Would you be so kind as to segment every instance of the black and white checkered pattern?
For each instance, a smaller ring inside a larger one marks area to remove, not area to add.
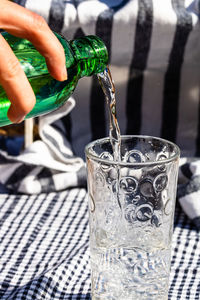
[[[171,275],[170,280],[169,299],[172,300],[178,299],[185,300],[196,300],[200,299],[200,279],[199,275],[200,269],[200,238],[199,231],[197,231],[195,226],[182,211],[179,205],[177,205],[175,217],[174,230],[172,245]]]
[[[85,189],[77,189],[76,188],[64,192],[44,194],[33,196],[0,194],[0,222],[1,226],[0,233],[0,300],[27,300],[34,299],[38,300],[63,299],[73,300],[90,299],[90,273],[88,240],[89,239],[87,201],[87,194]],[[182,211],[178,204],[176,211],[173,239],[172,265],[170,281],[169,300],[196,300],[200,298],[200,283],[199,279],[200,265],[200,237],[194,226]]]
[[[0,233],[1,237],[0,252],[0,299],[80,299],[80,293],[82,299],[87,299],[89,292],[90,278],[88,244],[88,220],[86,191],[83,189],[73,189],[66,192],[58,193],[42,194],[38,196],[27,196],[1,195],[0,198],[1,229]]]

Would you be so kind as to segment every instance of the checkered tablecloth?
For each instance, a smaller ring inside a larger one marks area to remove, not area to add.
[[[64,192],[43,194],[33,196],[23,195],[16,195],[0,194],[0,299],[18,300],[39,299],[71,299],[75,300],[82,299],[90,299],[90,276],[88,242],[88,227],[87,194],[85,189],[72,189]],[[194,300],[200,298],[200,237],[199,233],[182,211],[177,205],[175,219],[175,226],[173,238],[172,268],[170,282],[169,299],[173,300],[188,299]]]

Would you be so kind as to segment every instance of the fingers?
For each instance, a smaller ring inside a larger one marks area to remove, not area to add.
[[[32,42],[38,51],[45,57],[49,71],[55,79],[62,81],[67,79],[67,75],[64,50],[62,46],[56,37],[52,32],[43,18],[36,14],[18,5],[7,0],[0,0],[0,28],[1,28],[16,36],[27,39]],[[8,112],[9,119],[13,122],[21,122],[25,116],[33,107],[35,103],[35,97],[27,78],[22,69],[17,59],[7,43],[0,34],[0,83],[5,90],[8,97],[11,102],[11,105]]]
[[[47,24],[45,20],[40,16],[30,11],[25,8],[6,0],[0,0],[0,27],[12,34],[19,37],[27,39],[32,42],[38,51],[45,57],[46,61],[49,71],[54,78],[60,81],[67,80],[67,75],[64,50],[62,46],[56,37],[50,29]]]
[[[8,112],[8,118],[14,123],[18,123],[22,121],[27,113],[34,107],[35,103],[35,96],[24,72],[21,67],[19,62],[12,51],[10,47],[0,34],[0,83],[3,87],[10,101],[11,101],[11,105]]]

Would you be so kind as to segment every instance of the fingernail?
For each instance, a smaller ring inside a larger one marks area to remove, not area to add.
[[[62,80],[64,80],[62,81],[67,80],[68,76],[67,74],[67,70],[65,66],[63,69],[62,76]]]
[[[15,124],[16,122],[17,124],[23,122],[25,118],[25,116],[21,116],[15,120]]]

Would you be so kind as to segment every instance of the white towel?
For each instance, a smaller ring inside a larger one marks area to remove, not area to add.
[[[39,132],[42,140],[35,141],[31,146],[27,148],[18,156],[12,156],[3,151],[0,151],[0,183],[6,186],[7,188],[17,192],[29,194],[37,194],[42,192],[59,191],[67,188],[85,185],[85,163],[81,158],[74,156],[69,143],[65,135],[60,118],[69,113],[76,103],[72,97],[61,108],[47,115],[40,117],[39,122]],[[51,126],[56,123],[56,127]]]

